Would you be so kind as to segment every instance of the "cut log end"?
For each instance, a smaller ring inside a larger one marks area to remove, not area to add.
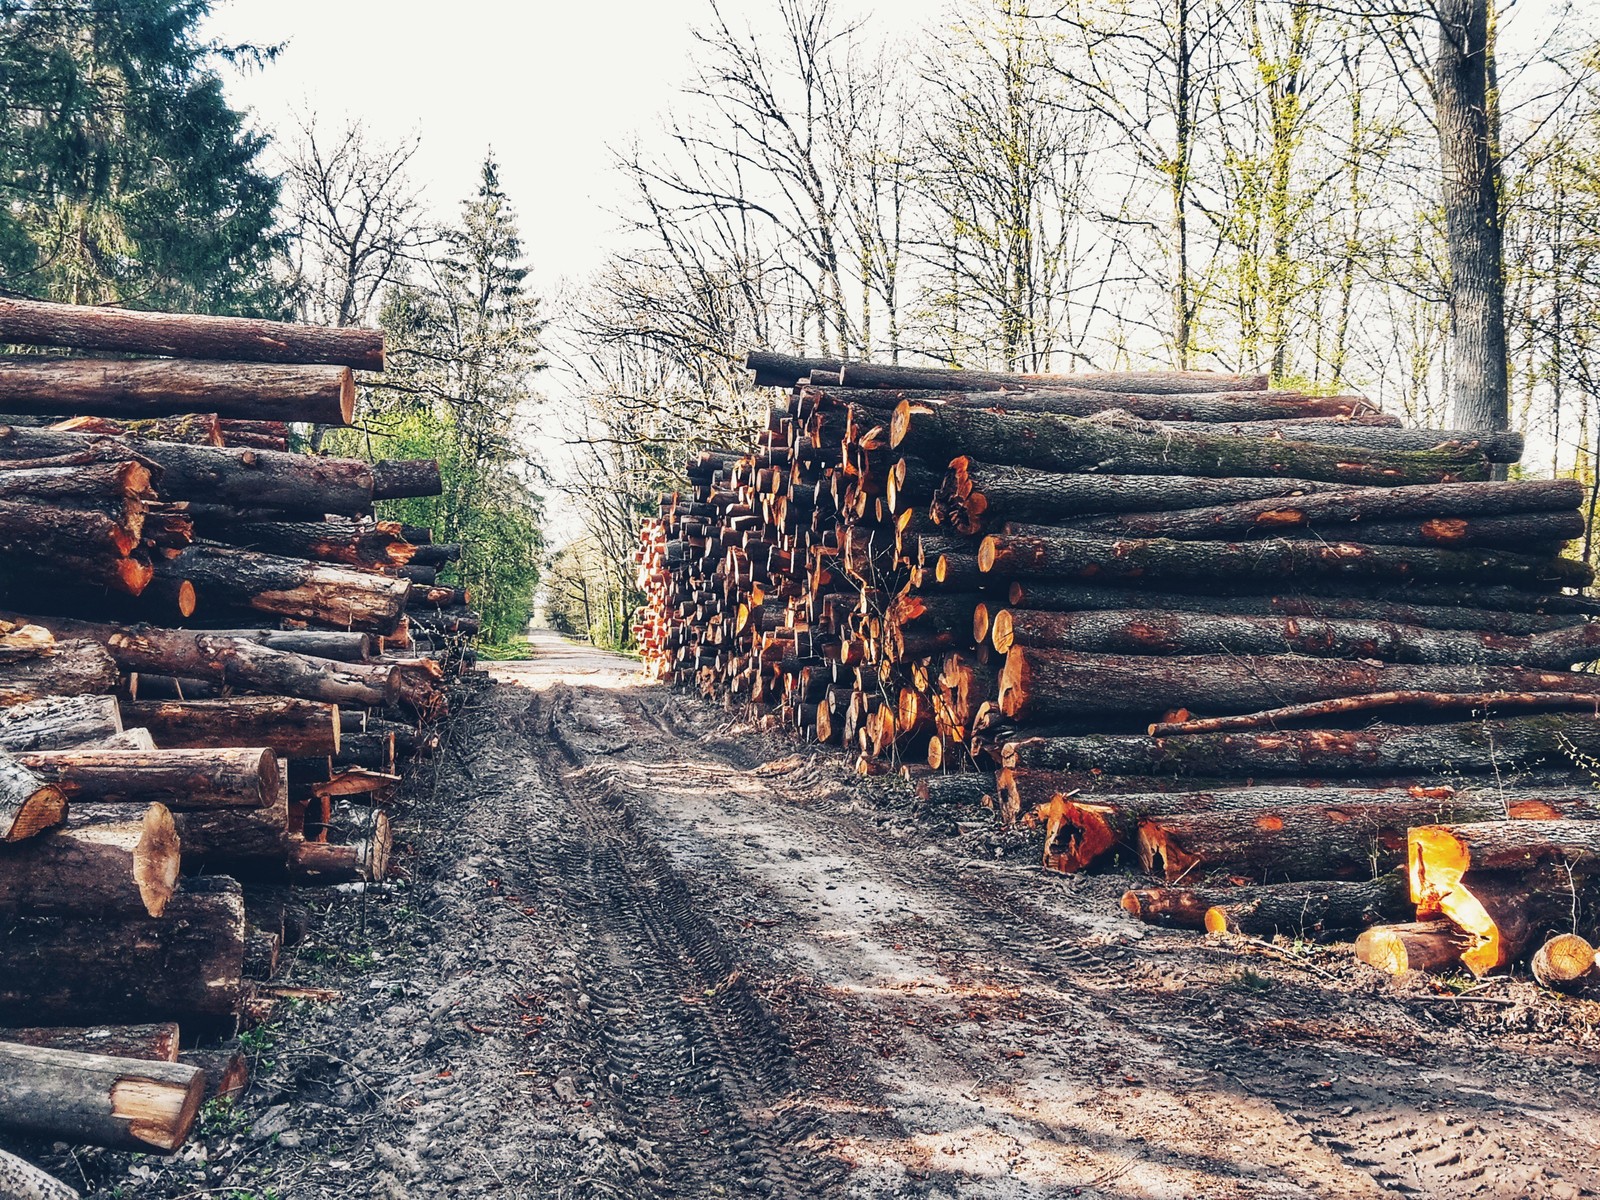
[[[148,806],[143,817],[142,832],[133,852],[134,879],[149,916],[162,917],[176,888],[181,863],[180,844],[171,812],[163,805],[158,803]]]
[[[1594,969],[1596,958],[1595,948],[1585,939],[1570,932],[1551,937],[1532,955],[1531,968],[1534,978],[1543,986],[1555,988],[1566,987],[1588,975]]]
[[[5,835],[4,841],[18,841],[33,837],[65,822],[67,810],[66,795],[57,786],[49,785],[34,793],[22,802],[10,829]]]
[[[1355,945],[1356,956],[1363,962],[1389,974],[1397,975],[1408,971],[1441,972],[1450,970],[1460,965],[1465,944],[1463,937],[1447,920],[1376,926],[1360,933]]]
[[[172,1152],[182,1146],[197,1116],[205,1095],[205,1074],[196,1069],[186,1089],[181,1089],[169,1081],[141,1077],[134,1074],[125,1075],[113,1083],[110,1095],[112,1117],[127,1120],[127,1131],[130,1137],[164,1152]]]

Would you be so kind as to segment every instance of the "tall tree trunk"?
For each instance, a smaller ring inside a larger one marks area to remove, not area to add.
[[[1495,110],[1491,85],[1490,0],[1440,0],[1436,8],[1441,23],[1434,88],[1441,152],[1451,285],[1454,374],[1453,423],[1462,428],[1504,429],[1509,423],[1507,352],[1504,307],[1503,231],[1499,195],[1498,138],[1491,119]]]

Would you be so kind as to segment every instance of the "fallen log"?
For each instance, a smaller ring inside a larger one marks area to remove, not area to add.
[[[150,460],[162,468],[159,489],[163,500],[269,508],[320,516],[326,513],[362,515],[370,510],[373,497],[373,469],[366,462],[268,450],[191,445],[0,425],[0,459],[37,459],[92,451],[124,459]]]
[[[340,754],[341,744],[337,706],[323,702],[276,696],[261,696],[188,701],[124,701],[123,717],[149,730],[162,749],[198,749],[218,747],[269,747],[278,757],[306,757]]]
[[[1185,582],[1236,591],[1251,585],[1336,579],[1461,584],[1495,581],[1533,592],[1588,586],[1594,572],[1584,564],[1554,556],[1526,555],[1491,549],[1441,549],[1275,538],[1253,542],[1189,541],[1166,539],[1116,539],[1070,534],[1053,537],[987,535],[979,546],[979,568],[997,578],[1018,577],[1120,581]]]
[[[173,894],[180,870],[179,838],[168,809],[152,803],[139,818],[117,823],[62,829],[0,849],[0,915],[28,913],[33,915],[138,912],[154,917],[162,916]]]
[[[1371,525],[1408,517],[1451,519],[1544,513],[1573,515],[1582,501],[1582,487],[1574,480],[1436,484],[1386,488],[1321,488],[1294,496],[1283,495],[1204,507],[1182,506],[1175,500],[1172,509],[1070,519],[1064,522],[1081,531],[1145,538],[1219,538],[1311,528],[1360,540]],[[1030,519],[1004,514],[1007,519]]]
[[[108,695],[81,695],[77,696],[52,696],[0,709],[0,750],[11,751],[62,749],[103,740],[124,731],[117,699]]]
[[[789,388],[794,386],[801,380],[810,377],[814,371],[839,372],[843,362],[837,359],[797,357],[770,351],[752,349],[746,355],[745,368],[755,373],[754,386]]]
[[[282,556],[363,567],[398,567],[410,562],[416,548],[402,540],[399,522],[384,521],[370,522],[344,518],[333,518],[322,521],[261,521],[227,522],[203,520],[200,526],[204,537],[238,547]]]
[[[251,610],[319,623],[335,628],[390,633],[405,614],[410,581],[345,567],[215,546],[191,546],[175,557],[155,563],[156,579],[187,580],[195,587],[199,602],[212,612],[217,608]]]
[[[82,463],[70,466],[22,467],[10,463],[0,470],[0,499],[15,501],[52,502],[74,504],[115,501],[131,498],[149,500],[154,498],[151,468],[137,460]]]
[[[8,298],[0,300],[0,344],[47,346],[131,352],[166,356],[260,362],[333,364],[374,371],[384,369],[382,330],[298,324],[243,318],[97,307]]]
[[[83,507],[61,507],[53,504],[0,499],[0,550],[11,555],[35,555],[43,559],[59,555],[87,559],[124,559],[140,546],[143,534],[144,516],[139,500],[123,500],[100,509]]]
[[[179,1062],[180,1028],[174,1021],[145,1024],[0,1028],[0,1042],[115,1057],[167,1062]]]
[[[1396,975],[1409,971],[1440,973],[1459,967],[1467,940],[1450,922],[1441,920],[1375,926],[1364,931],[1356,940],[1355,951],[1361,961],[1387,973]]]
[[[1147,924],[1199,930],[1204,929],[1206,913],[1215,905],[1229,903],[1241,889],[1228,887],[1202,888],[1153,887],[1127,890],[1121,896],[1120,905],[1125,912]]]
[[[1369,881],[1323,881],[1256,886],[1237,889],[1238,896],[1218,901],[1207,909],[1203,919],[1206,932],[1271,937],[1280,933],[1296,937],[1317,936],[1360,929],[1407,915],[1408,890],[1404,871],[1391,871]]]
[[[32,1164],[4,1150],[0,1150],[0,1194],[11,1200],[80,1200],[80,1193]]]
[[[1480,818],[1477,822],[1423,825],[1412,829],[1408,839],[1412,899],[1420,907],[1430,907],[1461,886],[1462,877],[1474,872],[1528,872],[1550,863],[1578,876],[1600,872],[1600,823]]]
[[[5,938],[0,938],[0,1019],[12,1023],[49,1013],[52,1019],[70,1022],[176,1020],[186,1028],[231,1025],[240,1003],[245,926],[242,895],[238,882],[217,875],[183,879],[160,919],[141,914],[101,914],[68,918],[21,915],[7,922]]]
[[[0,412],[50,416],[73,414],[119,418],[143,418],[185,413],[205,413],[225,417],[256,418],[343,426],[351,424],[355,399],[354,379],[348,367],[201,361],[171,358],[108,360],[30,356],[0,356]]]
[[[1491,462],[1514,463],[1520,460],[1524,449],[1524,436],[1519,432],[1500,430],[1455,430],[1406,427],[1381,417],[1375,420],[1359,419],[1320,418],[1243,422],[1215,425],[1216,432],[1227,436],[1273,438],[1359,449],[1394,451],[1423,451],[1442,446],[1475,445]]]
[[[287,791],[281,787],[271,803],[264,806],[199,809],[173,812],[171,818],[181,852],[181,869],[191,874],[203,872],[229,874],[235,877],[281,876],[288,856],[290,805]],[[73,805],[68,818],[70,827],[88,829],[125,820],[129,806],[116,803],[81,803]]]
[[[1117,475],[1270,476],[1341,483],[1391,486],[1488,479],[1491,466],[1476,445],[1447,445],[1424,451],[1369,450],[1262,438],[1232,438],[1204,432],[1204,427],[1160,426],[1121,414],[1114,419],[1065,417],[1048,414],[1013,416],[975,409],[904,402],[897,407],[891,424],[891,447],[901,453],[938,461],[954,447],[983,446],[988,460],[1051,470]]]
[[[204,1093],[204,1073],[192,1066],[148,1060],[124,1059],[0,1042],[0,1074],[8,1085],[0,1091],[0,1127],[41,1138],[127,1150],[170,1152],[182,1146],[199,1112]]]
[[[225,444],[220,419],[213,413],[192,413],[181,416],[126,420],[118,420],[100,416],[78,416],[56,421],[49,425],[50,429],[115,437],[129,437],[133,439],[178,442],[195,445],[221,446]]]
[[[1215,615],[1148,608],[1067,612],[1002,609],[989,620],[989,636],[996,651],[1006,654],[1014,644],[1044,649],[1105,654],[1152,655],[1225,653],[1247,655],[1296,653],[1322,658],[1359,658],[1424,665],[1466,665],[1564,668],[1600,656],[1600,623],[1580,625],[1555,633],[1520,638],[1465,630],[1437,630],[1382,621],[1296,617]]]
[[[0,751],[0,842],[18,842],[29,839],[62,822],[66,811],[66,796],[60,788],[34,772],[7,752]]]
[[[838,368],[826,367],[819,369],[840,371],[840,387],[855,388],[930,390],[938,392],[1023,391],[1051,388],[1066,388],[1160,395],[1233,392],[1259,392],[1267,390],[1266,376],[1238,376],[1196,371],[1107,372],[1075,374],[1018,374],[852,362],[844,362]]]
[[[74,639],[57,642],[52,653],[24,658],[7,657],[0,665],[0,707],[7,707],[50,697],[110,693],[116,690],[119,680],[116,665],[101,644],[87,640]]]
[[[16,761],[65,793],[71,802],[159,803],[175,810],[228,807],[260,807],[271,803],[278,788],[277,759],[265,748],[166,750],[152,752],[76,750],[24,752],[16,756]]]
[[[237,1095],[247,1089],[250,1079],[250,1067],[245,1057],[239,1050],[230,1048],[204,1049],[184,1050],[179,1057],[182,1064],[200,1070],[204,1075],[206,1101]]]
[[[371,465],[374,482],[373,500],[436,496],[441,494],[443,489],[441,472],[438,462],[432,459],[411,460],[381,460]]]

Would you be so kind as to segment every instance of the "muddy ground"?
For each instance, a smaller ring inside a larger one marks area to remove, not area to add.
[[[533,662],[495,666],[473,689],[450,755],[411,784],[401,815],[405,879],[378,894],[322,896],[323,925],[295,950],[289,980],[341,989],[342,1003],[298,1007],[248,1037],[259,1073],[238,1107],[210,1106],[200,1135],[172,1161],[92,1152],[45,1155],[70,1183],[120,1197],[718,1197],[1137,1198],[1573,1197],[1600,1192],[1600,1002],[1551,998],[1524,982],[1501,982],[1460,995],[1438,983],[1381,979],[1339,947],[1271,946],[1144,928],[1116,908],[1125,878],[1043,874],[1031,842],[1008,845],[983,828],[924,824],[900,784],[855,779],[841,755],[762,738],[711,706],[638,681],[631,662],[545,637]]]

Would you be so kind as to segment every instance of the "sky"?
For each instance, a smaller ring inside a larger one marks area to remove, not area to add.
[[[225,79],[232,105],[250,112],[257,127],[287,143],[306,113],[333,130],[355,119],[380,143],[420,142],[409,171],[435,218],[449,219],[477,186],[479,167],[491,147],[500,165],[500,181],[516,207],[534,291],[548,297],[580,283],[622,244],[614,153],[637,138],[649,145],[687,76],[695,46],[693,31],[710,13],[710,0],[428,0],[220,0],[205,32],[225,43],[282,46],[274,62]],[[542,373],[538,385],[552,400],[535,414],[539,429],[530,442],[532,452],[556,478],[547,490],[547,537],[555,545],[578,533],[575,515],[561,500],[561,372]],[[935,11],[938,0],[836,0],[836,7],[892,29],[914,27]],[[770,26],[774,0],[722,0],[722,10],[733,28]]]

